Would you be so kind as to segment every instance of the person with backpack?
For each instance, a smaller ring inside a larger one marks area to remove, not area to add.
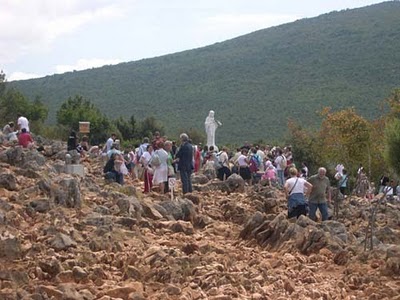
[[[287,162],[286,158],[283,154],[283,151],[279,148],[277,148],[276,151],[277,155],[274,162],[277,170],[278,180],[279,185],[282,187],[284,186],[285,182],[284,176],[284,172],[287,166]]]
[[[257,149],[253,147],[250,151],[249,162],[249,168],[250,170],[253,183],[253,185],[256,181],[257,173],[259,170],[260,164],[260,159],[258,155],[257,154]]]
[[[222,149],[222,151],[218,154],[217,159],[218,159],[218,163],[220,166],[217,170],[217,177],[222,181],[226,180],[231,174],[231,171],[229,167],[229,159],[227,151],[228,151],[228,148],[224,146]]]

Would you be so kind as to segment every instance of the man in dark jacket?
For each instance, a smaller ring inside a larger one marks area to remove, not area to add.
[[[181,177],[183,195],[184,194],[193,192],[192,191],[191,175],[193,168],[193,150],[192,146],[189,142],[189,138],[187,134],[183,133],[180,136],[181,141],[181,145],[176,155],[176,159],[178,160],[178,167]]]

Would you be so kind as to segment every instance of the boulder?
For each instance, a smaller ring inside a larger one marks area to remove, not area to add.
[[[261,232],[261,231],[265,230],[270,222],[271,221],[267,219],[266,215],[258,211],[251,216],[245,225],[243,230],[240,233],[240,238],[244,239],[248,239],[255,238],[257,233]]]
[[[15,176],[12,174],[2,173],[4,174],[0,174],[0,188],[4,188],[8,190],[12,191],[16,190],[17,185]]]
[[[78,180],[74,178],[67,177],[60,180],[57,185],[53,185],[50,192],[54,203],[62,205],[71,208],[77,208],[81,207],[81,199],[80,186]]]
[[[9,238],[1,239],[0,237],[0,258],[5,258],[13,260],[14,259],[18,259],[22,257],[23,255],[20,242],[17,238]]]
[[[42,271],[47,273],[54,277],[62,271],[63,271],[63,268],[60,262],[54,257],[51,258],[46,260],[41,261],[40,260],[38,264]]]
[[[225,183],[226,187],[226,191],[229,193],[235,192],[242,193],[245,191],[245,182],[242,177],[237,174],[232,174],[232,175],[228,177],[224,183]]]
[[[29,203],[29,207],[31,208],[35,211],[40,213],[44,213],[48,212],[51,208],[51,203],[50,199],[49,199],[43,198],[45,199],[38,199],[34,200]]]
[[[190,200],[186,199],[181,199],[177,199],[171,202],[171,200],[163,201],[156,205],[154,205],[155,209],[167,219],[171,219],[171,216],[175,220],[191,221],[193,224],[195,219],[196,213],[194,205]]]
[[[46,161],[45,157],[41,153],[34,149],[25,149],[19,146],[15,146],[6,150],[0,154],[0,161],[2,161],[18,167],[27,168],[33,161],[37,164],[31,169],[36,170],[40,167],[44,165]]]
[[[209,182],[209,178],[203,174],[192,174],[192,184],[205,184]]]
[[[58,251],[66,250],[72,247],[76,247],[77,245],[77,243],[70,237],[62,233],[58,233],[55,237],[50,240],[50,247]]]
[[[119,214],[127,216],[135,217],[136,219],[140,219],[143,213],[143,209],[142,205],[135,196],[127,197],[124,194],[123,198],[118,199],[116,203],[119,209]]]

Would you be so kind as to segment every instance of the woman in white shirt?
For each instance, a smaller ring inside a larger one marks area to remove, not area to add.
[[[290,178],[285,183],[284,187],[286,195],[288,199],[288,218],[296,217],[297,219],[301,215],[307,215],[306,206],[305,193],[311,193],[312,185],[303,178],[297,177],[298,172],[296,168],[290,168],[289,172]]]
[[[236,163],[238,166],[239,170],[239,174],[246,182],[250,184],[251,178],[251,173],[249,167],[249,160],[247,156],[247,151],[248,150],[244,149],[241,151],[241,155],[238,158]]]
[[[159,146],[160,148],[155,151],[153,157],[158,156],[159,160],[159,164],[151,167],[155,168],[154,169],[153,181],[153,185],[159,185],[160,193],[164,193],[164,189],[165,183],[168,179],[168,166],[167,162],[168,158],[168,154],[164,149],[164,143],[160,141]]]

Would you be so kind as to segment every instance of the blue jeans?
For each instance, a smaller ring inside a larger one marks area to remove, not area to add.
[[[192,192],[192,188],[191,175],[192,171],[190,170],[180,170],[181,181],[182,183],[182,188],[183,194],[190,193]]]
[[[284,170],[277,170],[278,179],[278,183],[282,186],[284,186],[285,182],[284,177]]]
[[[309,203],[309,216],[314,222],[316,219],[316,212],[317,208],[318,208],[322,216],[322,221],[324,221],[328,220],[328,207],[327,203]]]

